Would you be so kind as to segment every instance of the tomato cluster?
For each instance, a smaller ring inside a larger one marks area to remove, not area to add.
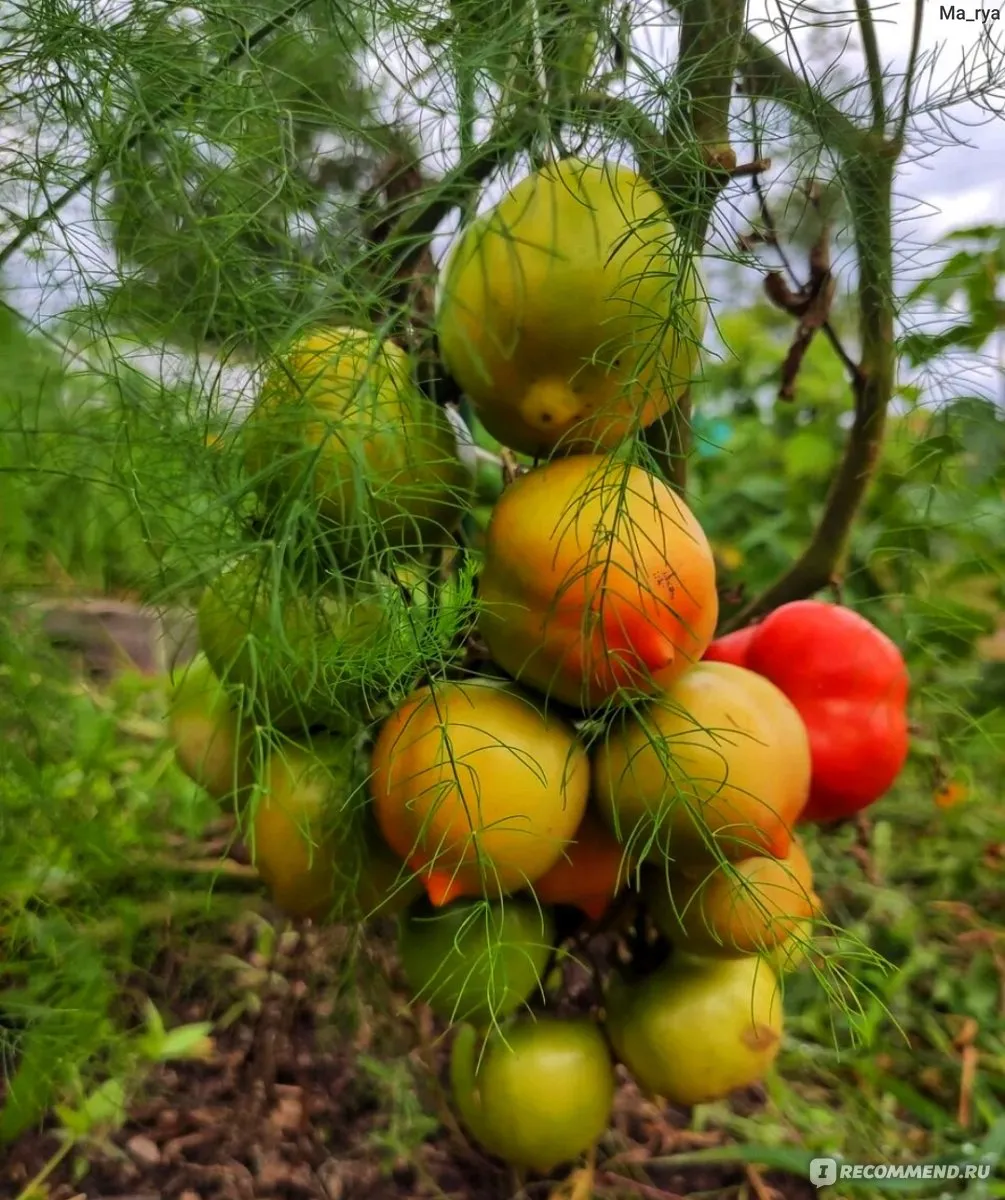
[[[316,588],[272,578],[260,554],[251,554],[209,585],[199,609],[202,654],[176,690],[171,717],[181,765],[202,786],[247,811],[255,861],[279,908],[300,918],[351,920],[396,915],[402,969],[415,996],[458,1029],[452,1052],[453,1097],[466,1128],[488,1149],[521,1167],[544,1171],[581,1153],[608,1125],[618,1060],[647,1092],[689,1106],[759,1079],[778,1054],[783,1019],[777,973],[799,966],[822,910],[798,825],[849,816],[879,798],[892,784],[907,757],[907,672],[894,644],[850,609],[810,600],[786,604],[752,627],[713,641],[719,615],[714,558],[698,518],[668,484],[621,453],[627,409],[622,398],[616,447],[595,436],[612,389],[603,371],[577,392],[570,377],[549,383],[556,361],[531,357],[541,379],[496,366],[468,389],[500,430],[511,405],[524,443],[556,452],[506,485],[486,527],[478,573],[477,633],[491,660],[474,672],[457,659],[433,663],[423,632],[436,625],[435,605],[419,608],[394,564],[409,561],[412,581],[432,579],[431,553],[456,526],[471,494],[458,454],[402,366],[402,352],[358,331],[327,332],[294,345],[281,378],[271,374],[247,430],[246,461],[261,495],[275,508],[307,496],[343,569],[318,573]],[[576,1018],[554,1015],[564,968],[602,928],[621,952],[595,973],[593,1004]],[[474,238],[484,254],[458,252],[445,305],[451,355],[475,369],[459,348],[456,297],[478,294],[470,276],[492,263],[491,226]],[[601,237],[596,261],[579,264],[597,295],[562,335],[580,358],[612,293]],[[627,214],[605,202],[596,207],[608,242],[622,236]],[[382,521],[392,533],[378,572],[362,548]],[[513,294],[484,310],[485,320],[512,317]],[[581,187],[626,186],[623,171],[612,183],[572,170]],[[670,338],[666,361],[681,364],[681,346]],[[390,517],[395,497],[416,522]],[[421,450],[403,448],[415,428]],[[542,275],[534,303],[552,286]]]

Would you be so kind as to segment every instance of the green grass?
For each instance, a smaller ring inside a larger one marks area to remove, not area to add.
[[[235,910],[233,896],[210,896],[204,877],[187,878],[183,866],[176,871],[163,858],[166,839],[194,839],[219,812],[178,770],[166,735],[164,686],[132,675],[121,676],[109,690],[100,691],[74,677],[22,621],[14,628],[9,610],[0,602],[0,847],[0,1057],[9,1087],[0,1115],[0,1140],[18,1134],[55,1102],[80,1102],[99,1081],[133,1073],[146,1014],[142,997],[124,992],[124,979],[155,962],[165,921],[175,917],[183,927],[213,924]]]

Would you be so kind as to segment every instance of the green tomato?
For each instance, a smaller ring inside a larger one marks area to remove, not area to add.
[[[474,493],[469,467],[462,461],[459,429],[443,409],[425,396],[414,380],[415,365],[410,356],[390,340],[381,341],[372,331],[343,326],[314,328],[291,344],[265,376],[258,402],[243,428],[246,467],[264,498],[278,508],[293,497],[312,502],[331,548],[343,563],[352,564],[385,548],[414,555],[446,543]]]
[[[652,974],[634,982],[615,976],[606,994],[606,1029],[616,1053],[644,1092],[684,1107],[724,1098],[733,1090],[761,1080],[780,1050],[783,1021],[781,996],[776,975],[759,956],[716,960],[676,954],[667,964]]]
[[[510,898],[503,901],[461,900],[436,911],[426,900],[419,900],[400,918],[398,950],[406,979],[418,998],[427,1002],[436,1014],[449,1021],[469,1021],[483,1027],[516,1011],[539,986],[551,952],[555,933],[552,915],[532,902]]]
[[[245,796],[252,783],[251,752],[253,729],[250,721],[244,721],[227,691],[215,674],[205,656],[200,654],[186,666],[170,697],[168,720],[169,735],[175,744],[176,758],[181,769],[198,785],[216,799]]]
[[[413,684],[422,652],[411,632],[402,595],[392,584],[378,581],[357,582],[351,588],[332,578],[327,587],[308,597],[281,574],[277,583],[265,559],[251,553],[220,574],[204,592],[198,608],[199,639],[205,655],[219,677],[245,688],[266,720],[277,729],[296,733],[318,725],[335,732],[351,733],[378,715],[394,690],[404,691]]]
[[[463,1025],[452,1047],[451,1078],[454,1103],[464,1125],[487,1150],[517,1167],[545,1173],[585,1152],[608,1127],[616,1084],[610,1053],[598,1027],[588,1019],[564,1020],[546,1017],[522,1020],[491,1033],[481,1049],[473,1026]]]

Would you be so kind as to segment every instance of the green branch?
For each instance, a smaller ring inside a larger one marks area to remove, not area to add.
[[[751,96],[781,104],[819,133],[824,143],[839,154],[857,153],[862,144],[863,133],[847,115],[793,70],[751,33],[745,32],[741,41],[742,66],[740,71],[744,90]]]
[[[704,164],[714,171],[721,167],[728,171],[736,166],[736,155],[730,143],[728,126],[729,108],[739,56],[741,35],[744,30],[746,0],[679,0],[677,7],[680,17],[679,55],[676,73],[685,90],[684,113],[686,126],[693,134]]]
[[[667,171],[667,151],[665,138],[653,121],[632,101],[620,96],[614,96],[598,91],[587,91],[572,100],[573,116],[595,117],[606,126],[614,137],[628,141],[632,146],[639,160],[640,173],[658,191]]]
[[[882,69],[875,26],[871,9],[870,0],[856,0],[856,10],[862,38],[872,105],[874,132],[881,133],[886,129],[886,109]]]
[[[675,74],[683,93],[679,125],[684,147],[667,147],[677,151],[675,164],[664,187],[664,197],[692,252],[700,252],[706,240],[708,222],[719,194],[736,169],[736,155],[729,138],[729,106],[740,61],[745,19],[746,0],[671,0],[680,20],[679,51]]]
[[[440,222],[452,208],[468,199],[472,189],[485,183],[491,175],[529,145],[533,123],[526,119],[518,119],[501,125],[462,162],[438,181],[430,185],[405,205],[386,240],[386,246],[394,250],[393,259],[396,270],[408,265],[421,250]]]
[[[904,90],[900,115],[894,137],[896,144],[902,144],[910,114],[911,95],[919,61],[921,37],[923,26],[924,0],[915,0],[912,31],[912,38],[903,86]]]
[[[714,206],[736,167],[736,155],[729,138],[729,108],[739,62],[746,15],[746,0],[669,0],[680,18],[680,39],[676,75],[684,96],[679,117],[684,149],[665,145],[675,131],[668,129],[663,150],[676,149],[672,167],[654,182],[682,234],[686,255],[698,255],[703,251]],[[644,431],[645,442],[662,474],[683,493],[686,488],[690,436],[691,396],[686,392],[674,406]]]
[[[369,245],[356,267],[356,275],[368,279],[378,308],[408,307],[410,272],[425,251],[438,224],[455,207],[468,205],[473,192],[522,150],[529,148],[536,127],[533,112],[525,112],[518,117],[503,121],[458,165],[439,180],[427,182],[417,190],[406,195],[381,213],[382,235]]]
[[[840,463],[833,477],[819,523],[805,551],[777,581],[724,624],[723,632],[740,628],[785,603],[814,594],[835,580],[843,562],[853,525],[878,462],[896,373],[892,222],[892,184],[900,143],[886,141],[881,135],[861,130],[810,86],[798,78],[767,49],[758,43],[752,45],[754,65],[744,71],[745,83],[754,95],[783,103],[800,118],[815,117],[814,126],[831,149],[843,156],[843,181],[854,225],[858,276],[858,321],[861,359],[853,376],[854,419]]]

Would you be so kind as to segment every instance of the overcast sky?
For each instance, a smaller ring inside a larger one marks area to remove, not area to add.
[[[991,103],[997,111],[992,115],[973,104],[955,105],[952,111],[952,136],[962,139],[958,145],[946,145],[945,135],[935,152],[901,165],[897,189],[905,202],[926,201],[927,211],[922,215],[929,231],[940,231],[988,220],[1001,221],[1005,124],[1002,109],[1005,87],[1003,72],[1005,24],[942,19],[940,0],[921,0],[923,19],[920,45],[922,70],[914,102],[943,94],[966,63],[975,82],[988,77],[984,66],[990,59],[1000,79]],[[900,82],[907,62],[916,0],[888,0],[873,4],[881,55],[892,79]],[[784,57],[786,44],[778,12],[792,12],[792,5],[781,6],[762,0],[749,0],[749,23],[756,33]],[[841,55],[840,66],[853,62],[859,75],[864,77],[864,66],[857,42]],[[919,120],[923,152],[932,149],[932,120]],[[964,0],[965,11],[973,15],[980,4],[993,4],[1000,0]],[[772,41],[772,25],[777,31]]]
[[[1005,123],[1000,110],[1005,89],[1000,85],[984,107],[966,101],[947,112],[918,119],[911,152],[902,162],[897,182],[899,268],[903,282],[934,264],[933,239],[948,230],[985,221],[1002,221],[1005,150]],[[59,254],[59,230],[49,230],[51,250],[35,263],[22,256],[11,264],[8,277],[13,287],[11,298],[25,313],[53,316],[79,297],[88,282],[79,269],[83,261],[93,281],[110,281],[110,263],[89,220],[89,203],[82,199],[63,213],[64,222],[73,228],[74,263]],[[921,97],[943,95],[965,63],[972,69],[988,61],[1002,75],[1004,24],[941,18],[939,0],[923,0]],[[812,56],[812,70],[817,76],[836,68],[859,87],[865,104],[865,74],[852,21],[845,16],[833,23],[825,56],[806,40],[798,5],[749,0],[748,22],[753,31],[798,68],[794,45],[803,56]],[[895,90],[908,56],[915,0],[896,0],[883,4],[874,2],[881,54]],[[672,68],[676,37],[663,16],[657,0],[642,0],[635,47],[652,68]],[[399,42],[382,46],[369,65],[388,80],[429,64],[418,51]],[[423,141],[441,170],[449,164],[452,154],[442,149],[457,144],[452,120],[425,112],[421,122]],[[426,81],[424,94],[449,112],[449,97],[435,79]],[[435,242],[437,258],[448,248],[455,221],[446,222]],[[503,179],[484,193],[481,208],[493,203],[507,183]],[[968,14],[977,12],[972,0],[966,0]]]

